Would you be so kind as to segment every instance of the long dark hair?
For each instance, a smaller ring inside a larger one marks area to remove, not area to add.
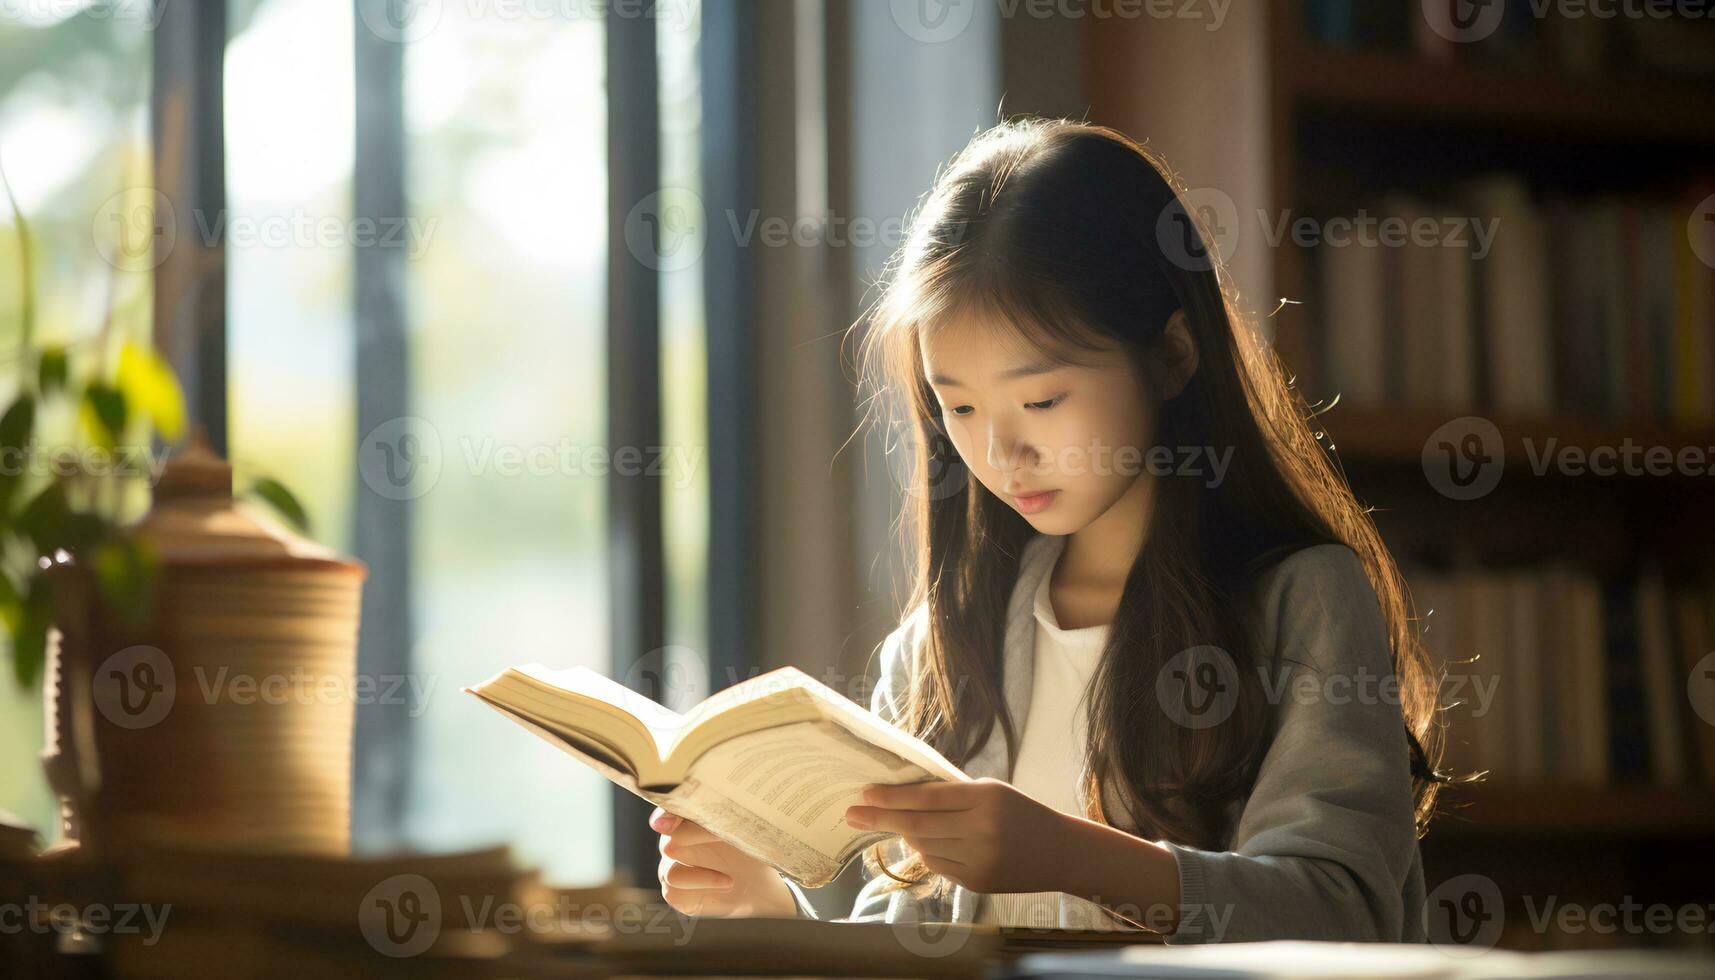
[[[1312,413],[1244,312],[1200,215],[1185,206],[1183,184],[1157,154],[1110,128],[1066,120],[1021,117],[982,132],[945,167],[913,216],[905,242],[890,263],[860,343],[870,423],[911,433],[913,463],[902,530],[914,566],[909,609],[927,604],[926,627],[898,722],[961,764],[981,749],[998,721],[1015,759],[1022,720],[1009,717],[1001,684],[1005,616],[1031,526],[961,465],[923,371],[919,339],[960,313],[979,310],[1049,356],[1097,342],[1129,351],[1141,373],[1174,310],[1183,310],[1200,362],[1181,392],[1161,404],[1154,445],[1233,449],[1224,480],[1157,475],[1149,531],[1129,575],[1090,690],[1085,817],[1108,824],[1101,787],[1113,779],[1141,834],[1197,847],[1223,849],[1229,844],[1231,806],[1249,795],[1268,744],[1271,709],[1258,672],[1264,657],[1246,590],[1258,574],[1296,550],[1323,542],[1345,544],[1360,557],[1385,618],[1411,752],[1418,830],[1427,829],[1439,781],[1438,685],[1411,617],[1405,585],[1377,530],[1308,425]],[[1210,644],[1229,654],[1241,687],[1232,715],[1221,725],[1195,730],[1168,717],[1154,693],[1163,665],[1186,650]],[[931,875],[919,854],[889,868],[875,848],[865,857],[870,869],[913,885]]]

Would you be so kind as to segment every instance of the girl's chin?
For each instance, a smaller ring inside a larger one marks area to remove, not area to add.
[[[1046,534],[1061,535],[1069,533],[1073,529],[1066,513],[1058,508],[1050,508],[1044,511],[1032,514],[1020,513],[1023,518],[1036,530]]]

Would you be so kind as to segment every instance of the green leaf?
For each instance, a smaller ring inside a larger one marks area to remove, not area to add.
[[[29,225],[18,205],[13,189],[4,169],[0,166],[0,188],[4,193],[10,215],[17,232],[20,273],[19,294],[20,349],[25,352],[31,349],[36,325],[35,306],[34,265],[32,257],[32,236]]]
[[[125,537],[104,542],[96,548],[92,564],[98,586],[108,606],[124,618],[134,621],[140,618],[149,605],[157,562],[153,553],[142,540],[132,537]]]
[[[35,404],[33,398],[21,395],[0,418],[0,447],[10,450],[21,450],[26,446],[33,432],[35,417]]]
[[[33,542],[39,555],[51,555],[64,538],[70,512],[63,486],[57,482],[47,486],[23,508],[16,519],[15,526]]]
[[[0,418],[0,526],[4,526],[6,517],[10,512],[10,503],[28,463],[25,456],[34,431],[35,404],[32,398],[24,396],[17,399]]]
[[[23,596],[7,575],[0,575],[0,625],[3,625],[8,635],[15,633],[22,618]]]
[[[67,353],[63,347],[46,347],[41,352],[38,371],[39,388],[43,395],[66,388],[69,375],[69,367]]]
[[[295,496],[281,482],[262,476],[253,482],[251,492],[271,506],[293,529],[306,536],[310,535],[310,525],[307,513]]]
[[[182,392],[171,367],[150,348],[134,343],[128,343],[121,349],[117,383],[130,405],[145,417],[149,418],[164,440],[171,442],[177,441],[183,430],[185,415]]]
[[[62,549],[74,555],[81,554],[115,535],[115,525],[108,519],[97,514],[71,509],[64,483],[56,482],[47,486],[22,509],[14,523],[17,530],[29,538],[38,556],[50,557]]]
[[[61,525],[59,538],[54,544],[55,549],[62,548],[73,554],[79,554],[109,537],[112,529],[108,521],[96,514],[75,511],[67,513]]]
[[[126,398],[120,390],[104,384],[91,384],[85,391],[83,404],[86,425],[90,426],[92,438],[110,448],[116,445],[123,434],[129,414]]]
[[[29,593],[22,606],[18,625],[13,631],[13,660],[14,676],[21,687],[33,687],[40,679],[45,661],[47,634],[52,618],[52,592],[45,576],[38,575],[32,580]]]

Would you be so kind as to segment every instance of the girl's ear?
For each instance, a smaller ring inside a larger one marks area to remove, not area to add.
[[[1192,336],[1183,308],[1176,310],[1169,318],[1159,342],[1157,355],[1160,371],[1159,394],[1163,401],[1170,400],[1178,395],[1194,375],[1199,365],[1199,352]]]

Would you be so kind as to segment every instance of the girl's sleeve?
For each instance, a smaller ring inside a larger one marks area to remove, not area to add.
[[[1343,545],[1322,545],[1300,550],[1278,564],[1259,589],[1265,637],[1274,636],[1279,657],[1265,675],[1264,693],[1278,704],[1278,729],[1235,829],[1232,851],[1212,852],[1167,843],[1178,862],[1181,923],[1168,943],[1271,940],[1408,941],[1420,937],[1421,869],[1418,859],[1409,751],[1385,624],[1375,593],[1355,553]]]
[[[927,619],[927,606],[920,606],[885,639],[881,647],[879,677],[871,698],[870,711],[883,721],[895,725],[901,705],[898,699],[909,683],[911,663]],[[836,921],[884,921],[892,895],[880,890],[892,880],[883,875],[866,880],[855,900],[852,914]],[[782,875],[783,880],[794,896],[800,918],[820,918],[801,886]],[[899,845],[899,838],[894,838],[883,844],[884,850],[891,852]]]

